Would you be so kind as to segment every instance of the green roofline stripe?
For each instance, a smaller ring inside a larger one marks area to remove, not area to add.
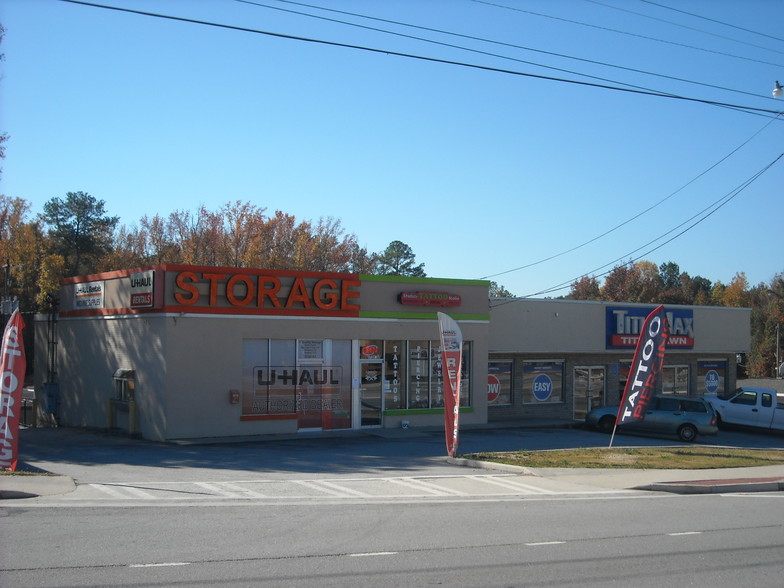
[[[358,278],[362,281],[373,282],[395,282],[415,284],[448,285],[464,285],[489,287],[491,282],[487,280],[475,280],[461,279],[439,278],[415,277],[391,275],[376,275],[360,274]]]
[[[439,320],[436,312],[429,313],[401,312],[387,312],[359,311],[359,318],[395,319]],[[479,321],[490,322],[490,314],[460,314],[446,313],[455,320],[474,321]]]

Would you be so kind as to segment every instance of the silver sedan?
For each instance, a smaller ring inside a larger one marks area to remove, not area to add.
[[[689,398],[670,395],[661,395],[653,398],[646,412],[644,419],[619,426],[619,430],[674,435],[686,442],[693,442],[698,435],[715,435],[718,431],[716,414],[711,405],[700,398]],[[594,409],[585,418],[586,426],[596,428],[608,434],[613,431],[619,406]]]

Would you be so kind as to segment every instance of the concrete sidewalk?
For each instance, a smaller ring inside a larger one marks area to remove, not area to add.
[[[784,465],[698,470],[666,469],[605,469],[583,468],[530,468],[455,458],[446,458],[448,463],[468,467],[511,472],[556,480],[608,490],[619,490],[630,489],[668,492],[682,494],[704,494],[734,492],[767,492],[784,490]]]
[[[470,468],[520,473],[520,475],[546,478],[573,486],[589,487],[598,490],[633,490],[667,492],[681,494],[697,494],[771,492],[784,490],[784,465],[704,470],[577,469],[559,468],[547,468],[535,469],[457,458],[444,457],[444,463]],[[76,490],[76,484],[72,478],[58,475],[14,474],[0,475],[0,500],[27,498],[65,494]]]
[[[23,449],[20,453],[20,465],[27,473],[0,475],[0,500],[64,494],[74,491],[78,483],[97,479],[88,474],[111,468],[117,471],[168,472],[193,468],[216,471],[225,466],[237,471],[280,472],[282,467],[291,472],[312,471],[365,471],[369,468],[411,472],[443,463],[448,465],[511,472],[562,483],[564,487],[582,487],[598,491],[639,490],[679,493],[767,492],[784,490],[784,465],[703,470],[573,469],[561,468],[531,469],[443,456],[443,431],[377,429],[336,436],[302,437],[280,440],[239,440],[234,444],[165,444],[133,439],[95,430],[60,428],[56,429],[30,429],[22,431]],[[518,426],[505,428],[469,429],[463,433],[467,452],[516,450],[523,447],[534,450],[558,448],[558,440],[577,433],[566,432],[564,424],[553,423],[548,426]],[[604,441],[604,436],[577,438],[579,443]],[[654,440],[626,439],[647,445]]]

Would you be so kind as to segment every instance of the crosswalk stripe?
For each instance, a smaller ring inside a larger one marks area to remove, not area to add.
[[[97,484],[93,483],[88,485],[114,498],[129,498],[127,494],[120,492],[111,486],[102,484]]]
[[[552,491],[525,484],[505,478],[502,478],[490,476],[475,476],[477,480],[494,485],[512,490],[525,491],[540,494],[552,494]]]
[[[446,488],[438,485],[426,482],[422,479],[410,478],[390,478],[389,481],[393,483],[428,492],[434,495],[442,496],[446,495],[461,496],[466,496],[466,493],[458,490]]]
[[[319,484],[332,488],[339,491],[353,496],[362,497],[370,497],[371,495],[366,493],[327,481],[319,481]]]
[[[324,493],[328,494],[334,497],[340,497],[344,498],[350,496],[357,496],[346,489],[340,488],[333,484],[331,485],[322,481],[295,480],[294,483],[298,485]]]
[[[188,501],[205,500],[252,500],[276,503],[291,500],[317,500],[325,498],[346,499],[405,499],[453,496],[471,498],[556,495],[562,492],[536,486],[535,478],[530,485],[523,477],[506,474],[471,474],[473,475],[368,477],[336,477],[328,479],[249,479],[214,482],[202,481],[111,483],[87,483],[81,486],[94,489],[103,496],[77,494],[72,497],[76,500],[124,500],[163,501],[184,500]],[[390,486],[396,486],[398,490],[393,490]]]
[[[254,490],[251,490],[230,482],[223,482],[219,485],[228,489],[228,490],[236,493],[242,496],[256,498],[269,498],[269,496],[258,492]]]
[[[139,498],[147,500],[154,499],[153,495],[138,488],[122,484],[90,484],[90,486],[97,489],[114,498],[122,498],[126,499],[131,498]]]
[[[237,493],[223,488],[216,484],[204,482],[195,482],[195,486],[196,485],[212,493],[229,498],[242,498]]]

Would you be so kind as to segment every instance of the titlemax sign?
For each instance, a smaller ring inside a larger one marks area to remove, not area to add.
[[[647,316],[654,309],[638,307],[606,307],[606,349],[635,349],[641,330]],[[668,348],[691,349],[694,345],[694,321],[692,309],[667,309],[665,313],[669,328],[669,333],[666,344]]]

